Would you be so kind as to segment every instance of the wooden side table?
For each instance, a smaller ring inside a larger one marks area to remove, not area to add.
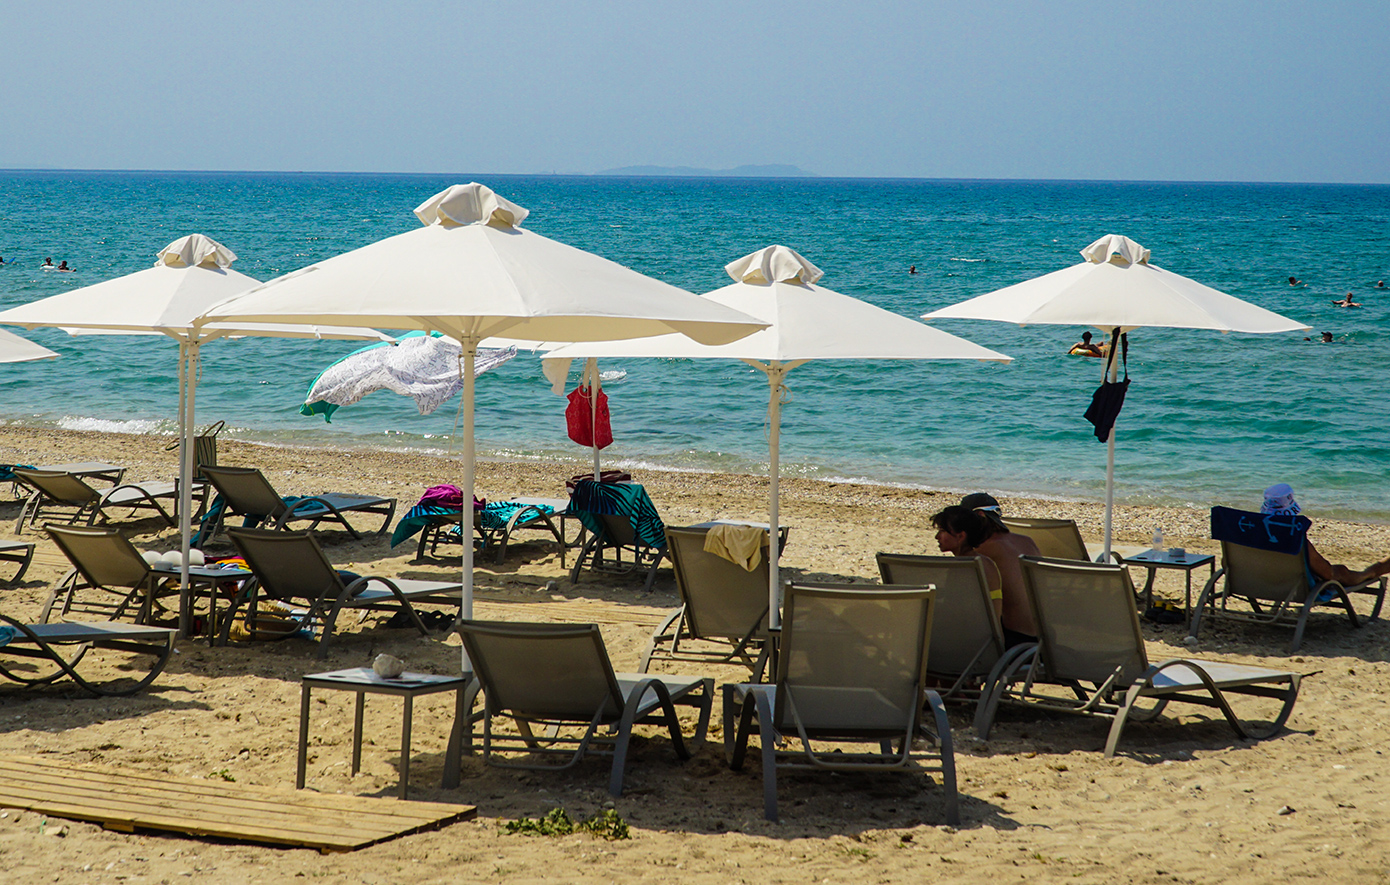
[[[339,671],[305,675],[302,679],[300,724],[297,757],[296,788],[301,790],[305,786],[311,691],[315,688],[348,690],[356,693],[351,771],[355,775],[360,769],[362,730],[365,695],[369,693],[399,696],[404,699],[401,745],[399,797],[406,800],[409,777],[413,701],[418,696],[448,691],[456,692],[455,717],[446,752],[442,788],[457,788],[460,778],[463,729],[465,722],[465,690],[470,682],[469,678],[406,672],[393,679],[381,678],[370,668],[353,668]]]

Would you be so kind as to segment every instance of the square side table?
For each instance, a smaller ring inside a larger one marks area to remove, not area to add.
[[[353,668],[337,671],[306,675],[302,679],[300,724],[297,754],[296,789],[303,789],[305,784],[309,727],[310,696],[313,689],[334,689],[356,692],[351,772],[355,775],[360,769],[362,730],[365,695],[369,693],[399,696],[404,700],[401,746],[399,796],[406,800],[408,790],[413,703],[417,696],[449,691],[455,691],[455,718],[445,756],[445,765],[442,788],[457,788],[460,777],[462,744],[461,729],[465,722],[465,691],[471,680],[465,677],[459,677],[407,672],[393,679],[381,678],[370,668]]]

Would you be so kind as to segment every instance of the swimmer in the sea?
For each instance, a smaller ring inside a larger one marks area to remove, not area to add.
[[[57,270],[61,272],[73,272],[73,269],[68,267],[66,259],[60,262]]]
[[[44,263],[43,267],[53,267],[53,265],[51,257],[46,257]]]
[[[1352,308],[1350,307],[1361,307],[1361,304],[1353,300],[1352,293],[1349,291],[1344,299],[1330,302],[1335,306]]]
[[[1091,357],[1103,357],[1105,354],[1104,346],[1092,343],[1092,334],[1089,330],[1082,333],[1082,340],[1072,346],[1068,352],[1068,355],[1079,355]]]
[[[1327,331],[1321,332],[1321,343],[1333,343],[1333,333]]]
[[[1375,288],[1382,289],[1386,288],[1385,282],[1382,280],[1376,283]]]
[[[917,270],[915,264],[910,266],[908,273],[911,274],[916,274]]]
[[[1303,282],[1294,276],[1288,277],[1288,282],[1290,286],[1296,286]]]

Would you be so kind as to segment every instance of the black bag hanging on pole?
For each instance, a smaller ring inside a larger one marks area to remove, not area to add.
[[[1114,343],[1117,337],[1113,332],[1111,338],[1112,345],[1105,371],[1105,379],[1093,394],[1092,401],[1084,415],[1085,419],[1095,425],[1095,436],[1101,442],[1107,442],[1113,429],[1116,420],[1121,410],[1130,381],[1127,368],[1127,333],[1118,335],[1122,359],[1124,366],[1124,380],[1112,382],[1108,380],[1115,355]]]

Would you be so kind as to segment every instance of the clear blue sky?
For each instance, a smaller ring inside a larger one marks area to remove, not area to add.
[[[1383,0],[1101,3],[1064,0],[945,2],[758,2],[751,0],[544,2],[238,0],[234,2],[54,2],[5,4],[0,167],[519,173],[584,173],[639,163],[721,168],[784,162],[826,176],[1390,182],[1390,5]]]

